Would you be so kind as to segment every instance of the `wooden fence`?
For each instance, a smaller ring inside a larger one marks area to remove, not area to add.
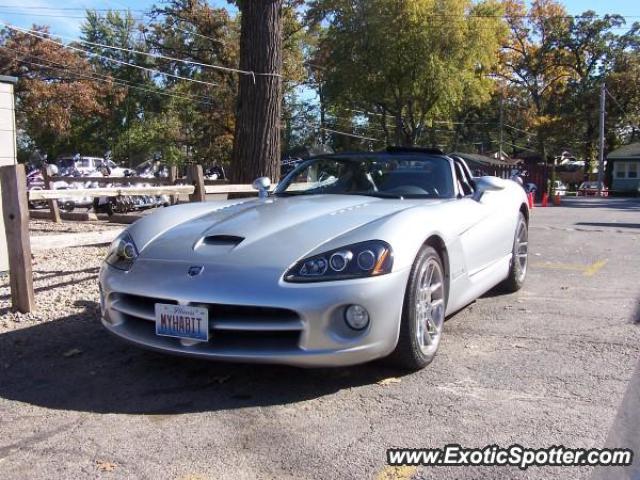
[[[168,178],[128,177],[77,177],[49,176],[46,170],[42,170],[46,189],[27,191],[29,201],[47,200],[50,213],[50,219],[58,223],[62,221],[57,200],[70,198],[135,196],[140,195],[171,195],[173,204],[177,202],[177,195],[189,195],[189,201],[204,201],[207,194],[257,193],[251,185],[229,184],[225,181],[213,180],[205,180],[201,165],[192,165],[187,168],[187,177],[177,178],[173,169]],[[71,182],[92,183],[100,185],[113,185],[104,187],[88,188],[51,189],[51,185],[58,181]],[[145,186],[135,186],[136,182],[146,184]],[[113,184],[125,184],[117,186]]]

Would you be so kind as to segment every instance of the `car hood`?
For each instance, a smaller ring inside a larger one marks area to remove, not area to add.
[[[417,202],[348,195],[315,195],[309,196],[275,197],[264,200],[254,200],[222,207],[175,226],[156,237],[143,248],[140,258],[168,261],[223,264],[248,267],[268,264],[282,268],[288,266],[332,239],[370,223],[415,206]]]

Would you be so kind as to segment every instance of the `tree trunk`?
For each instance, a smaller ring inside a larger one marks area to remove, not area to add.
[[[395,146],[403,146],[402,118],[401,111],[397,110],[395,114]]]
[[[255,76],[243,74],[240,75],[233,157],[233,166],[231,180],[235,183],[250,183],[257,177],[266,176],[275,181],[280,177],[280,122],[282,98],[281,76],[282,56],[282,0],[244,0],[239,3],[241,15],[240,70],[256,72]]]

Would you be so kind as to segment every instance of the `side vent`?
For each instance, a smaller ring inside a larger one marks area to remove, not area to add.
[[[202,243],[206,245],[219,246],[236,246],[244,240],[244,237],[235,236],[229,235],[211,235],[203,238]]]

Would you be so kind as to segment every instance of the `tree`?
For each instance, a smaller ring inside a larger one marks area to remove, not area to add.
[[[243,0],[238,2],[241,14],[240,57],[240,69],[253,74],[244,74],[240,75],[233,156],[232,182],[247,183],[259,176],[267,176],[274,180],[280,176],[280,121],[282,98],[282,0]]]
[[[88,58],[97,70],[117,80],[126,94],[122,102],[110,107],[108,120],[96,125],[95,137],[107,144],[110,150],[116,144],[121,147],[130,144],[130,130],[136,121],[150,112],[158,111],[162,108],[163,96],[153,93],[158,89],[153,73],[130,65],[135,65],[146,68],[155,68],[154,60],[146,55],[132,52],[133,50],[149,53],[148,48],[140,30],[140,26],[136,21],[130,11],[124,13],[109,11],[103,14],[91,10],[86,12],[86,19],[81,26],[81,39],[86,42],[78,45],[83,49],[94,53]],[[125,148],[118,148],[115,159],[126,162],[130,168],[145,158],[132,158],[132,152]],[[98,45],[112,46],[117,48],[102,47]]]
[[[101,154],[105,145],[92,135],[94,125],[104,120],[109,114],[109,105],[117,105],[123,98],[122,91],[112,81],[111,77],[100,74],[80,53],[65,48],[55,42],[60,42],[50,36],[46,27],[34,26],[35,36],[8,29],[0,30],[0,74],[16,76],[19,80],[16,90],[18,128],[28,139],[21,138],[19,144],[33,145],[45,152],[52,158],[62,153],[82,152],[92,154]]]
[[[534,112],[532,126],[536,132],[538,150],[543,161],[547,161],[548,153],[548,137],[558,130],[562,128],[562,121],[556,110],[557,104],[556,99],[563,94],[568,82],[573,76],[573,71],[568,64],[567,51],[560,46],[561,39],[569,32],[568,16],[563,6],[554,0],[534,0],[528,11],[523,0],[506,0],[505,5],[509,34],[507,42],[503,45],[500,66],[496,74],[512,85],[526,92],[530,109]]]
[[[163,60],[158,62],[158,69],[197,81],[192,82],[166,78],[162,81],[170,90],[194,97],[191,101],[182,102],[182,107],[177,110],[182,123],[185,157],[187,161],[207,164],[216,163],[230,164],[235,126],[235,111],[239,77],[233,72],[191,64]],[[171,57],[206,65],[212,65],[228,68],[238,68],[239,22],[223,8],[212,8],[203,0],[172,0],[155,9],[149,27],[145,29],[147,42],[154,52]]]
[[[572,70],[573,75],[569,82],[566,95],[564,99],[565,118],[575,118],[575,124],[582,125],[582,136],[575,135],[575,140],[581,138],[580,146],[584,156],[586,172],[590,172],[592,163],[596,158],[598,138],[600,84],[605,81],[607,73],[611,68],[618,51],[624,50],[619,36],[611,30],[624,25],[624,18],[618,15],[597,16],[594,11],[587,11],[576,17],[571,17],[568,21],[568,28],[563,31],[557,45],[565,51],[566,66]]]
[[[414,1],[368,0],[315,0],[311,5],[309,17],[317,22],[325,21],[329,25],[318,47],[319,54],[314,63],[323,62],[324,93],[330,103],[377,114],[376,119],[388,142],[405,145],[423,143],[428,135],[428,127],[434,119],[452,114],[464,103],[476,103],[487,99],[494,83],[487,77],[497,59],[498,40],[502,31],[499,4],[492,2],[483,2],[475,5],[467,0],[418,0]]]
[[[619,37],[618,46],[606,76],[606,84],[609,94],[607,114],[607,130],[613,137],[613,141],[607,142],[610,150],[621,144],[634,142],[640,140],[640,22],[634,22],[629,31]]]

